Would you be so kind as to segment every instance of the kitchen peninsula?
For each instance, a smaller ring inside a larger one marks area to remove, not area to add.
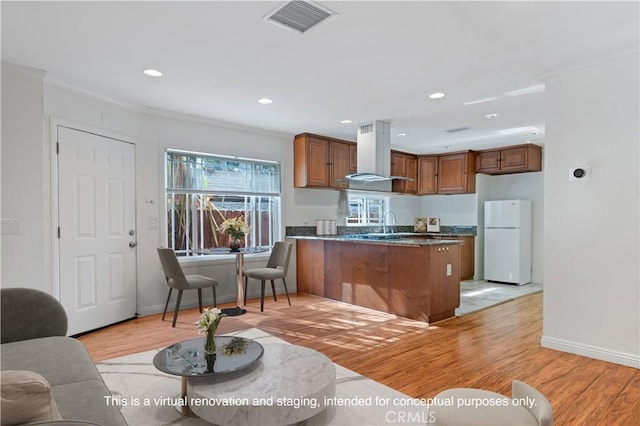
[[[390,234],[386,235],[303,236],[295,237],[297,252],[297,283],[299,291],[430,323],[452,317],[460,302],[460,287],[459,240],[437,240]]]

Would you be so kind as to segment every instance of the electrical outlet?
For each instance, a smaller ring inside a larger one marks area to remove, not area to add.
[[[451,276],[452,274],[452,264],[447,264],[446,269],[446,276]]]

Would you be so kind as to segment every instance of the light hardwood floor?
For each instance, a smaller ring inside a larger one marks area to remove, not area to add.
[[[556,425],[640,425],[640,370],[539,347],[542,330],[542,294],[534,294],[479,312],[429,325],[305,294],[292,295],[292,307],[288,306],[284,297],[275,302],[265,297],[265,312],[260,314],[258,300],[252,300],[247,304],[248,314],[238,317],[227,317],[222,320],[218,334],[255,327],[292,343],[319,350],[341,365],[413,397],[428,398],[445,389],[456,387],[476,387],[511,396],[511,380],[520,379],[539,389],[553,404]],[[171,313],[163,323],[159,314],[125,322],[79,337],[96,361],[166,346],[180,340],[197,337],[194,324],[199,315],[197,309],[180,311],[176,328],[171,327]]]

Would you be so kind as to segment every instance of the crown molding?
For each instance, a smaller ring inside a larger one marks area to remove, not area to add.
[[[3,61],[1,64],[0,71],[10,71],[17,72],[35,77],[41,78],[42,80],[46,76],[46,72],[42,70],[12,63]]]
[[[636,55],[640,54],[640,50],[637,48],[633,48],[627,50],[619,51],[606,56],[601,57],[597,59],[588,61],[582,63],[557,70],[543,74],[540,77],[541,81],[545,82],[553,80],[574,72],[576,72],[592,68],[603,65]]]
[[[191,123],[200,124],[241,131],[245,132],[249,132],[261,135],[269,135],[277,137],[284,137],[293,139],[294,134],[272,130],[236,123],[218,120],[212,118],[190,115],[182,113],[146,107],[144,113],[152,117],[164,118],[182,121]]]
[[[90,97],[118,106],[137,112],[144,112],[147,108],[141,105],[122,98],[111,95],[96,89],[86,87],[70,79],[47,72],[45,72],[44,83],[62,88]]]

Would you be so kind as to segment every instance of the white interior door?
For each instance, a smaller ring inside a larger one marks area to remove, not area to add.
[[[105,326],[135,316],[136,306],[135,161],[135,148],[133,144],[58,125],[58,197],[59,239],[59,280],[60,300],[66,311],[69,321],[68,335],[72,335]]]

